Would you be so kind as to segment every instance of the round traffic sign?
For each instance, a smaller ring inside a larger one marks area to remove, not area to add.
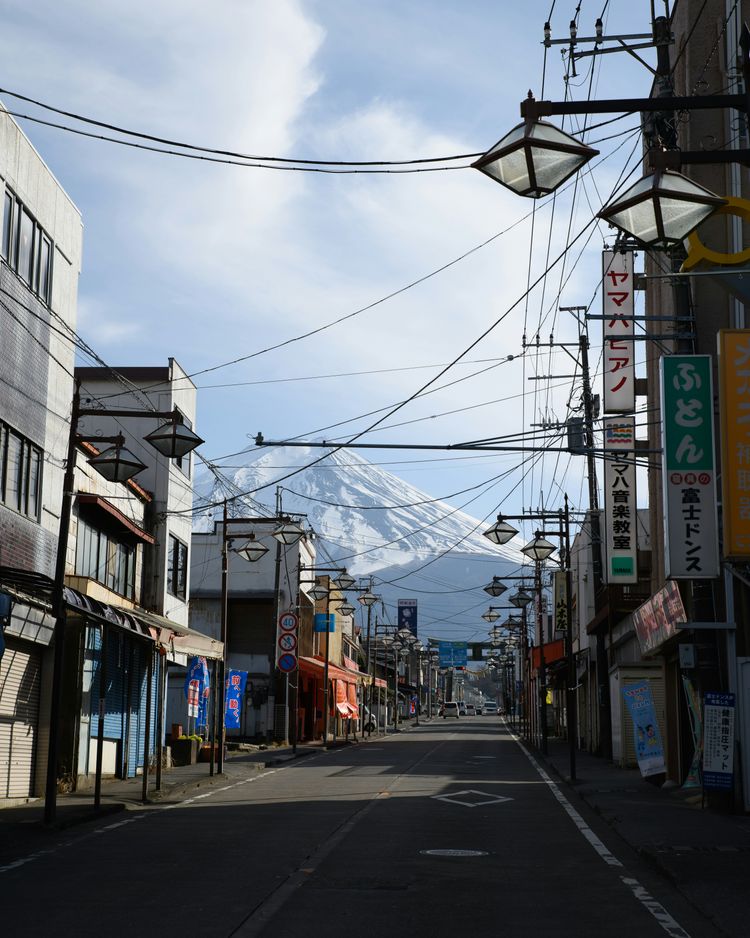
[[[281,650],[287,652],[292,652],[296,649],[297,643],[297,637],[294,633],[286,632],[281,635],[278,640],[278,645]]]
[[[298,616],[292,612],[284,612],[279,617],[279,627],[284,631],[294,631],[298,626]]]
[[[297,666],[297,658],[295,654],[291,653],[285,653],[279,657],[278,664],[279,670],[286,673],[293,671]]]

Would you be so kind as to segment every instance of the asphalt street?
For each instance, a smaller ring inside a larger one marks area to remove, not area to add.
[[[552,779],[497,718],[472,717],[438,721],[392,736],[317,754],[262,773],[233,761],[226,782],[182,801],[162,803],[56,834],[32,852],[11,856],[0,850],[0,934],[11,936],[165,936],[225,938],[257,936],[389,936],[538,935],[703,938],[720,934],[666,881],[644,864],[576,795]]]

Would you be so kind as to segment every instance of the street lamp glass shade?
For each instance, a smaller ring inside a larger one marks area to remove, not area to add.
[[[548,558],[556,550],[555,546],[541,535],[536,535],[535,538],[521,549],[522,553],[534,561],[542,561]]]
[[[311,597],[316,600],[320,600],[325,599],[329,594],[329,588],[323,584],[316,582],[314,586],[308,591]]]
[[[598,216],[636,239],[646,246],[667,248],[680,243],[703,221],[720,207],[726,204],[725,200],[679,173],[661,169],[640,179],[612,202],[602,208]]]
[[[502,520],[502,515],[499,515],[495,524],[483,533],[490,541],[498,545],[502,545],[510,541],[518,533],[518,529],[507,523]]]
[[[127,481],[147,467],[135,455],[122,445],[116,444],[107,448],[99,454],[88,459],[89,464],[108,481],[122,483]]]
[[[278,541],[284,545],[289,546],[294,544],[304,535],[304,531],[300,525],[295,522],[288,521],[281,524],[279,528],[271,535]]]
[[[237,549],[236,553],[241,556],[246,560],[250,562],[255,562],[261,559],[270,550],[265,545],[257,541],[254,534],[250,534],[247,542],[241,547]]]
[[[541,121],[525,121],[515,127],[471,166],[520,195],[535,198],[540,198],[554,191],[598,152],[551,124]]]
[[[348,616],[352,616],[355,612],[355,607],[351,603],[345,602],[338,605],[338,611],[341,615]]]
[[[357,596],[358,600],[364,607],[371,606],[378,601],[378,597],[369,590],[364,593],[358,597]]]
[[[496,611],[492,609],[488,609],[485,613],[481,614],[483,619],[489,622],[494,622],[499,618],[500,614]]]
[[[487,585],[482,589],[491,596],[496,597],[501,595],[507,590],[507,586],[501,582],[499,577],[494,577],[493,575],[492,582]]]
[[[355,583],[355,580],[345,569],[340,575],[332,580],[339,590],[345,591],[352,589]]]
[[[196,434],[178,419],[174,419],[145,436],[144,439],[148,442],[163,456],[174,459],[183,457],[199,446],[205,441]]]
[[[525,608],[532,600],[532,595],[522,588],[519,588],[515,593],[510,595],[508,599],[510,603],[518,608]]]

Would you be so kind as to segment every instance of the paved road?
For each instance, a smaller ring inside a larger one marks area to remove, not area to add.
[[[708,938],[719,934],[667,883],[642,865],[609,828],[548,776],[496,718],[480,717],[441,721],[394,737],[314,755],[260,775],[236,762],[226,783],[185,801],[151,807],[57,835],[41,850],[0,865],[0,934],[11,936],[177,936],[181,938],[324,935],[328,938],[376,936],[553,935],[557,938],[593,936]]]

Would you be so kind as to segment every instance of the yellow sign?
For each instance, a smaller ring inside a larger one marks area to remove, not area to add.
[[[687,257],[681,268],[681,272],[688,272],[704,261],[710,264],[719,265],[735,266],[750,263],[750,247],[735,253],[726,253],[714,250],[703,244],[695,230],[687,239]],[[750,200],[733,197],[726,197],[726,205],[722,206],[716,210],[715,215],[725,214],[739,216],[744,222],[750,222]]]
[[[720,386],[719,406],[721,421],[721,432],[724,556],[730,558],[750,558],[750,330],[720,330],[718,334],[718,363]]]

